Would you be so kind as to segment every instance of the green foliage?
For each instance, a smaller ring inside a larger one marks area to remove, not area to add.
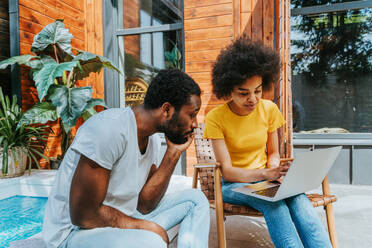
[[[8,174],[8,159],[9,151],[12,152],[14,157],[16,157],[17,149],[22,149],[26,154],[28,158],[28,169],[31,170],[32,160],[39,168],[39,163],[36,156],[44,157],[48,162],[48,159],[42,153],[42,149],[44,148],[44,144],[48,136],[49,132],[46,131],[46,125],[39,125],[36,127],[25,123],[21,123],[22,118],[24,118],[24,114],[22,113],[21,109],[17,104],[17,97],[14,95],[11,103],[8,96],[4,96],[1,87],[0,88],[0,147],[2,147],[3,158],[2,165],[2,174]]]
[[[182,68],[181,62],[182,56],[182,55],[177,46],[177,44],[174,44],[174,46],[171,52],[165,52],[166,64],[168,68],[175,68],[181,70]]]
[[[292,26],[292,33],[291,46],[293,51],[291,56],[292,68],[295,73],[301,73],[310,78],[312,83],[322,85],[326,82],[326,78],[328,74],[338,74],[338,82],[343,82],[347,81],[354,82],[355,74],[361,75],[372,72],[372,43],[370,37],[372,29],[372,10],[367,8],[365,9],[356,9],[334,12],[329,12],[313,15],[302,15],[291,18]],[[292,8],[301,8],[335,3],[343,1],[318,0],[291,0]]]
[[[92,91],[91,87],[77,87],[76,82],[89,76],[90,73],[100,72],[102,68],[106,68],[120,72],[117,68],[109,59],[84,51],[77,51],[76,55],[72,53],[71,40],[73,37],[69,31],[65,28],[62,20],[58,20],[46,26],[40,33],[35,36],[31,51],[37,56],[29,55],[16,56],[0,62],[0,69],[3,69],[10,65],[17,63],[31,68],[30,74],[35,83],[40,103],[35,105],[33,108],[24,113],[22,120],[23,124],[42,123],[49,121],[54,121],[59,117],[62,130],[63,140],[70,140],[71,134],[71,128],[75,126],[77,120],[82,116],[84,120],[96,113],[93,107],[97,105],[105,106],[104,101],[100,99],[92,99]],[[64,145],[62,151],[64,156],[68,146]]]

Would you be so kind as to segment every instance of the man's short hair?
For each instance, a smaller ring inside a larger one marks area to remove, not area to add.
[[[155,109],[160,107],[166,102],[168,102],[175,108],[176,112],[180,110],[182,106],[188,103],[191,95],[195,95],[200,96],[201,92],[200,88],[196,82],[189,76],[185,73],[179,70],[175,69],[165,69],[161,70],[151,82],[147,91],[144,101],[144,107],[147,109]]]

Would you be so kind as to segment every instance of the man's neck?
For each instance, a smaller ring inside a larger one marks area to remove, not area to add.
[[[154,115],[153,111],[149,110],[146,110],[142,105],[132,108],[136,119],[137,129],[138,145],[141,152],[143,154],[146,150],[148,142],[148,138],[157,131],[156,126],[157,128],[156,118]]]

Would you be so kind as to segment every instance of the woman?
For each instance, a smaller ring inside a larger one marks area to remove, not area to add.
[[[241,37],[221,52],[213,68],[212,78],[213,92],[218,98],[229,100],[224,104],[219,106],[209,112],[206,117],[206,123],[204,137],[212,139],[212,143],[217,161],[221,163],[223,176],[222,185],[223,200],[228,203],[251,206],[263,213],[273,242],[276,247],[332,247],[328,236],[316,212],[308,198],[303,194],[275,202],[270,202],[236,192],[231,190],[244,185],[264,180],[280,180],[287,172],[289,164],[280,164],[280,159],[277,129],[285,123],[282,115],[276,105],[271,101],[262,99],[262,91],[271,88],[271,83],[276,81],[280,68],[280,61],[278,55],[271,49],[250,41],[245,37]]]

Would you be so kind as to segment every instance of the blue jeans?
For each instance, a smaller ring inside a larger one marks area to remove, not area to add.
[[[194,189],[187,190],[167,195],[165,195],[155,210],[145,216],[137,212],[137,213],[131,217],[153,221],[167,230],[180,223],[177,243],[179,248],[207,248],[208,244],[209,228],[210,222],[209,203],[205,196],[201,191]],[[107,227],[106,228],[84,229],[77,229],[73,231],[59,247],[60,248],[119,248],[142,248],[146,247],[163,248],[167,248],[166,244],[158,234],[146,230],[134,229],[123,229]]]
[[[231,190],[248,184],[250,183],[232,183],[222,180],[222,187],[223,201],[227,203],[233,204],[250,206],[263,213],[268,229],[271,238],[276,248],[306,247],[323,248],[332,247],[328,236],[313,206],[305,194],[302,194],[275,202],[270,202],[240,193]]]

